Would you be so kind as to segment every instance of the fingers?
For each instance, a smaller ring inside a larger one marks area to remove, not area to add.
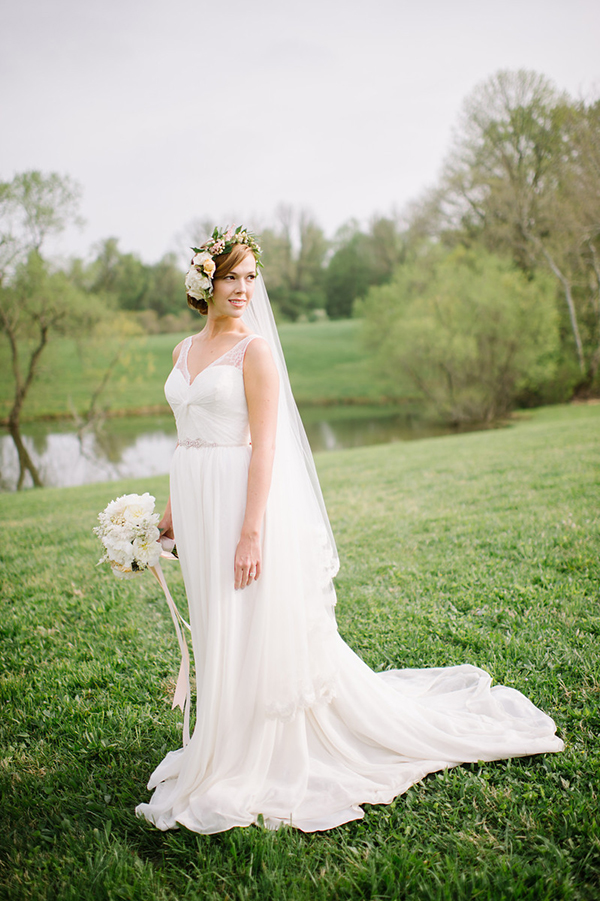
[[[248,562],[235,565],[235,577],[234,586],[236,590],[242,589],[247,587],[259,578],[261,569],[260,562],[251,563]]]

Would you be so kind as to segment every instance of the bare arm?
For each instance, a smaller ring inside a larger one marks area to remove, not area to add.
[[[268,345],[260,338],[249,343],[244,362],[244,379],[252,446],[252,454],[249,468],[246,507],[240,539],[236,551],[234,565],[235,589],[244,588],[260,576],[261,560],[260,535],[270,487],[275,446],[279,384],[278,374]]]

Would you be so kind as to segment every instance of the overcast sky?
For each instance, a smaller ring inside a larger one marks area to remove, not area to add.
[[[101,237],[118,236],[123,251],[134,251],[151,263],[176,246],[177,235],[195,218],[268,224],[280,203],[310,210],[329,236],[352,216],[364,222],[373,214],[400,210],[436,179],[463,101],[477,84],[502,68],[527,68],[546,75],[575,97],[600,95],[600,2],[596,0],[343,0],[231,0],[0,0],[0,70],[2,141],[0,179],[8,180],[17,172],[32,168],[69,174],[83,187],[82,213],[87,223],[82,233],[70,232],[62,240],[63,252],[85,254]]]

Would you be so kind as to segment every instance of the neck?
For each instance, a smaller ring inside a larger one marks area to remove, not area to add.
[[[228,334],[235,334],[245,332],[245,326],[241,319],[236,319],[226,316],[219,317],[211,316],[211,311],[209,307],[207,321],[202,332],[206,337],[207,340]]]

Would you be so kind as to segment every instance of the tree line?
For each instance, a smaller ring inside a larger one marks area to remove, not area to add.
[[[406,219],[406,255],[387,286],[370,289],[359,310],[365,318],[365,340],[391,378],[407,377],[431,407],[450,421],[493,421],[506,415],[516,404],[531,405],[599,394],[600,383],[600,100],[576,101],[561,93],[543,75],[522,70],[501,71],[477,87],[465,102],[452,146],[438,183],[410,207]]]
[[[310,213],[281,206],[272,224],[260,229],[266,279],[276,315],[281,320],[362,316],[364,342],[393,385],[406,380],[437,415],[453,422],[498,420],[517,404],[530,405],[598,394],[600,387],[600,100],[576,101],[556,89],[542,74],[501,71],[477,87],[466,101],[439,181],[400,216],[375,216],[366,227],[350,220],[330,240]],[[132,333],[187,330],[197,322],[185,305],[182,265],[172,253],[148,265],[134,254],[122,252],[114,236],[99,243],[88,260],[74,259],[59,267],[45,253],[48,239],[77,219],[81,189],[68,177],[31,171],[0,183],[0,331],[8,347],[15,397],[7,422],[19,455],[22,483],[26,470],[40,483],[20,436],[20,416],[25,398],[36,378],[40,357],[53,334],[112,334],[116,360]],[[181,244],[198,245],[213,226],[199,222],[189,224]]]

